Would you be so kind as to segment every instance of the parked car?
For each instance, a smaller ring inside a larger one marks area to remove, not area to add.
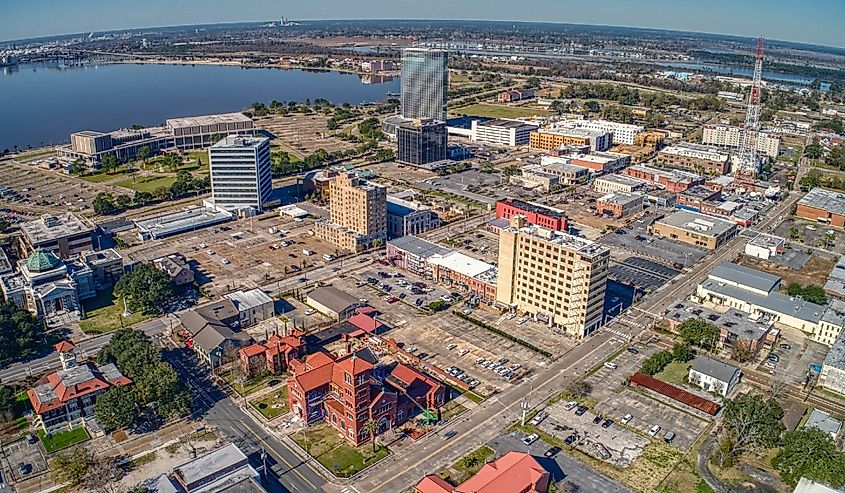
[[[659,425],[654,425],[654,426],[650,428],[649,432],[648,432],[651,437],[655,437],[659,432],[661,428]]]
[[[627,351],[632,354],[638,354],[639,351],[635,348],[634,347],[631,347],[627,348]]]
[[[587,407],[582,405],[583,406],[578,406],[575,412],[575,415],[580,416],[584,414],[588,409]]]
[[[664,440],[666,443],[670,443],[674,440],[675,436],[676,436],[674,432],[670,431],[664,435]]]
[[[604,419],[606,420],[602,423],[602,427],[604,428],[608,428],[615,422],[611,419]]]
[[[602,418],[600,415],[596,415],[593,420],[593,424],[598,424],[602,422]]]
[[[609,361],[604,363],[604,367],[608,368],[613,370],[618,368],[618,364],[611,362],[610,363]]]
[[[537,434],[531,434],[521,439],[523,440],[520,440],[527,446],[529,446],[535,442],[540,438]]]
[[[544,420],[548,417],[548,412],[544,411],[539,411],[528,423],[534,426],[537,426]]]
[[[564,440],[564,444],[567,445],[571,445],[574,443],[577,438],[577,434],[574,433],[570,435],[565,439]]]
[[[455,431],[447,431],[442,437],[443,440],[447,440],[457,435],[457,432]]]
[[[305,311],[305,315],[309,316],[315,314],[316,312],[316,310],[312,308]]]
[[[789,350],[791,349],[791,345],[787,343],[781,343],[780,345],[779,343],[779,348],[783,350]]]
[[[777,354],[773,353],[772,353],[768,355],[768,360],[773,362],[777,362],[779,361],[779,357]]]
[[[449,350],[451,350],[458,346],[454,343],[450,343],[446,345],[446,349]]]
[[[550,448],[544,453],[544,456],[548,458],[552,458],[556,456],[562,449],[560,447],[554,446]]]
[[[577,402],[575,401],[570,401],[564,406],[564,410],[569,411],[576,407],[577,406]]]
[[[632,420],[633,416],[629,413],[623,417],[621,421],[623,424],[627,424]]]

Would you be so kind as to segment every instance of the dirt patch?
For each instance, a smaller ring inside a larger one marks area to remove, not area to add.
[[[811,284],[823,285],[825,280],[835,265],[835,260],[823,258],[816,255],[812,255],[800,270],[794,270],[786,266],[747,256],[741,256],[738,263],[745,266],[767,272],[781,277],[783,286],[796,282],[804,286]]]

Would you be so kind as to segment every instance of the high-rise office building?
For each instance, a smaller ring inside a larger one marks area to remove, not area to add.
[[[424,165],[445,160],[447,156],[447,131],[445,122],[430,120],[414,120],[397,126],[397,162],[415,165]]]
[[[498,303],[529,313],[553,326],[563,327],[568,334],[578,337],[587,336],[601,326],[610,253],[608,248],[592,241],[560,232],[529,224],[524,216],[516,215],[510,218],[510,226],[500,230],[497,290],[496,295]]]
[[[229,135],[209,148],[210,176],[213,200],[215,207],[232,211],[237,211],[252,208],[259,212],[263,210],[263,205],[272,192],[269,139],[265,137],[258,138],[235,135]]]
[[[425,118],[446,121],[448,80],[447,59],[447,52],[442,50],[418,48],[407,48],[402,50],[401,83],[401,113],[403,117],[411,119]]]
[[[375,240],[385,241],[387,237],[387,210],[386,203],[387,189],[383,186],[358,178],[352,173],[342,173],[332,179],[329,186],[330,220],[315,223],[314,231],[316,236],[346,250],[357,251],[373,244]]]

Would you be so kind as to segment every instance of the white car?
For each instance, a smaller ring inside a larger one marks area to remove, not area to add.
[[[564,406],[564,410],[569,411],[570,411],[575,408],[578,404],[577,401],[570,401]]]
[[[535,442],[540,438],[537,434],[532,434],[522,438],[522,442],[527,446],[529,446]]]
[[[454,343],[450,343],[446,346],[447,350],[451,350],[455,348],[457,345]]]
[[[617,369],[618,368],[618,364],[611,362],[607,361],[609,362],[605,362],[603,366],[606,368],[613,370]]]
[[[460,349],[457,354],[460,356],[464,356],[465,355],[470,351],[464,348],[462,349]]]
[[[316,310],[312,308],[305,311],[305,315],[309,316],[315,314],[316,312]]]
[[[633,418],[633,416],[629,413],[622,418],[621,422],[624,424],[628,424]]]
[[[655,437],[660,431],[661,427],[658,425],[654,425],[648,432],[651,437]]]

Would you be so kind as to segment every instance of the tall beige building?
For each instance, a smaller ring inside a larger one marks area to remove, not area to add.
[[[361,179],[350,173],[342,173],[332,179],[329,185],[330,220],[315,223],[314,231],[316,236],[332,243],[340,248],[352,251],[358,251],[368,247],[376,240],[386,241],[387,235],[386,187]]]
[[[602,313],[606,287],[610,253],[608,248],[592,241],[567,234],[528,224],[525,217],[517,215],[511,218],[510,226],[500,231],[499,244],[497,302],[535,316],[551,325],[565,328],[567,333],[580,338],[590,334],[602,324]]]

